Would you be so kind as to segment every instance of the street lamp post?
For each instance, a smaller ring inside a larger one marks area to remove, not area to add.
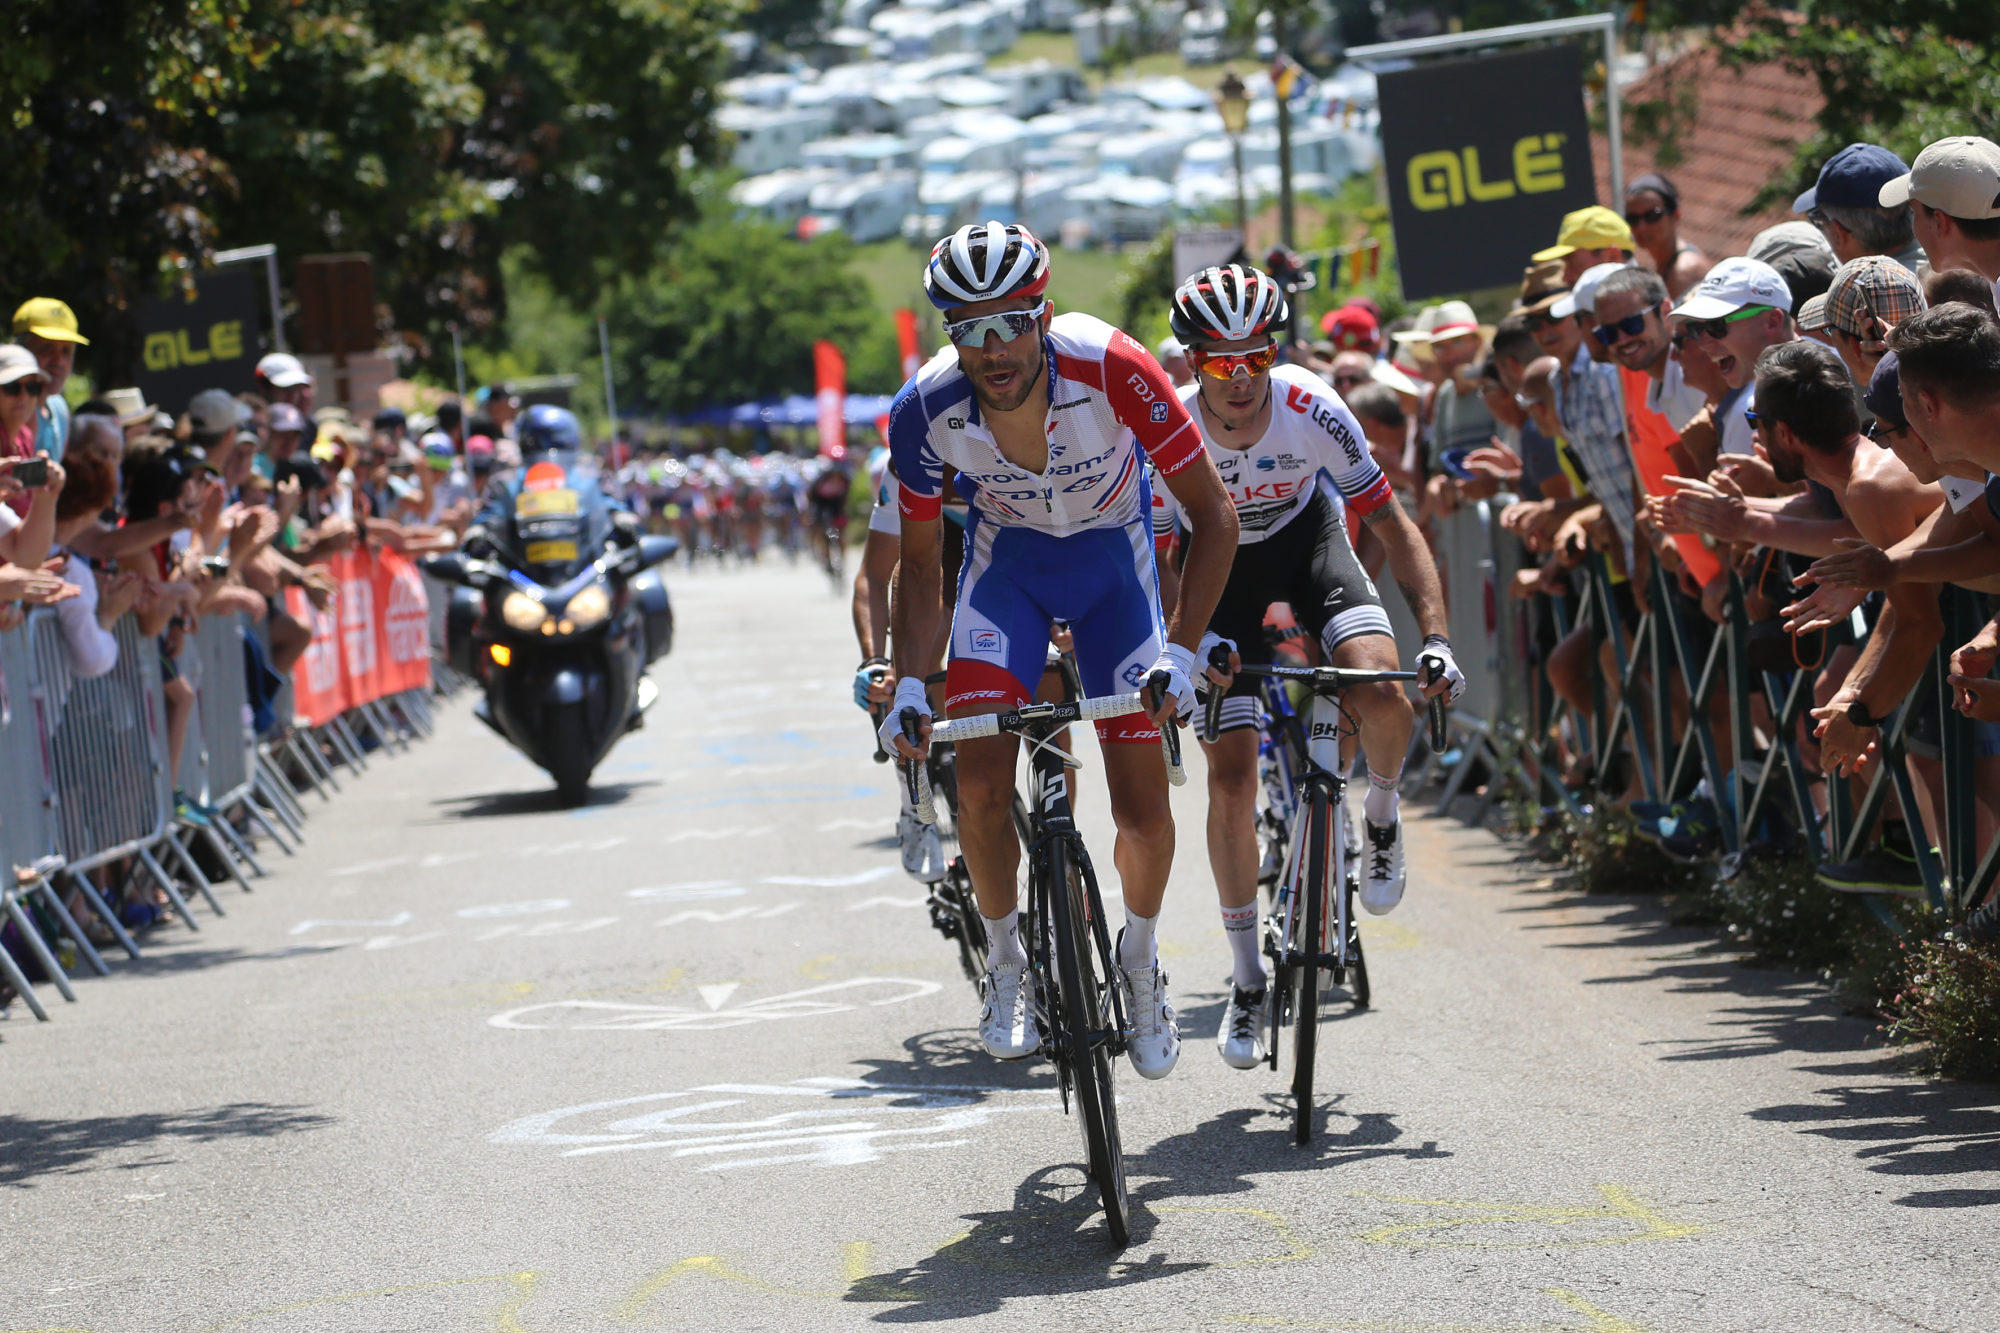
[[[1249,123],[1250,103],[1244,84],[1233,70],[1227,70],[1214,97],[1226,132],[1231,139],[1235,185],[1236,221],[1247,253],[1248,241],[1242,139]]]

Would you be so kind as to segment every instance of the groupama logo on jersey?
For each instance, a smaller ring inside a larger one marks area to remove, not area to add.
[[[1163,401],[1156,401],[1151,404],[1150,411],[1151,421],[1155,423],[1163,423],[1168,420],[1169,410],[1168,404]]]

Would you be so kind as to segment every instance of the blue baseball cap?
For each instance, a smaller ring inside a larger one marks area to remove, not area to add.
[[[1890,351],[1877,364],[1863,397],[1866,407],[1877,418],[1898,427],[1906,426],[1907,422],[1900,385],[1900,368],[1896,352]]]
[[[1795,199],[1793,207],[1795,213],[1805,214],[1820,206],[1879,208],[1880,188],[1889,181],[1907,175],[1909,169],[1896,154],[1878,145],[1854,142],[1829,158],[1821,168],[1816,184]]]

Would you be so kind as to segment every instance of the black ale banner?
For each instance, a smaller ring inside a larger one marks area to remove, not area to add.
[[[261,354],[257,280],[250,272],[241,269],[205,274],[197,280],[193,301],[177,297],[142,301],[135,314],[141,340],[137,384],[148,401],[177,416],[195,395],[207,389],[220,388],[236,393],[254,389],[254,369]]]
[[[1428,64],[1378,77],[1384,163],[1404,296],[1414,300],[1518,283],[1531,254],[1554,244],[1564,214],[1597,203],[1578,49],[1560,44],[1513,54]]]

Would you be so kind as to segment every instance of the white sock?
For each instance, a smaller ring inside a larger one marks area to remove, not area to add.
[[[1397,785],[1400,779],[1400,770],[1395,774],[1385,777],[1376,773],[1371,766],[1368,770],[1368,787],[1363,804],[1366,821],[1379,828],[1386,828],[1396,822],[1399,810],[1399,796]]]
[[[1126,910],[1126,926],[1119,943],[1119,965],[1129,970],[1143,969],[1154,965],[1157,960],[1155,932],[1158,917],[1139,916],[1128,906]]]
[[[1259,916],[1258,904],[1254,901],[1239,908],[1224,906],[1220,909],[1227,938],[1231,946],[1234,960],[1233,981],[1237,987],[1250,991],[1261,989],[1266,985],[1267,977],[1258,946],[1257,928]]]
[[[989,939],[988,968],[994,968],[1005,964],[1024,965],[1027,959],[1018,935],[1018,908],[999,918],[982,918]]]

